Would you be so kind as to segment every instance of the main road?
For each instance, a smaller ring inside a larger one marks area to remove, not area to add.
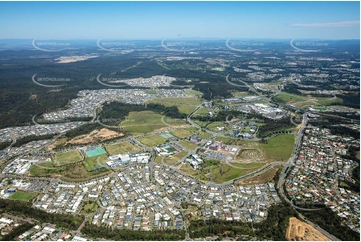
[[[297,213],[299,217],[323,234],[333,241],[340,241],[340,239],[321,228],[317,225],[313,223],[306,218],[298,211],[299,207],[295,206],[288,198],[285,194],[284,188],[285,178],[287,174],[288,168],[292,167],[296,158],[300,148],[300,144],[302,141],[303,134],[308,122],[308,114],[306,111],[303,115],[303,119],[302,124],[295,141],[294,149],[293,153],[288,162],[284,163],[284,168],[280,176],[277,186],[278,188],[279,194],[287,203],[291,204]]]

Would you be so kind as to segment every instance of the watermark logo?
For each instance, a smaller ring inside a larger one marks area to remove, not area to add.
[[[104,127],[114,129],[119,129],[122,127],[118,126],[110,125],[104,123],[114,123],[119,122],[119,123],[123,121],[124,120],[118,119],[102,119],[100,120],[101,115],[99,115],[96,120],[97,123]]]
[[[231,41],[228,38],[226,42],[226,47],[231,50],[233,51],[244,52],[252,52],[256,50],[252,48],[264,46],[264,43],[258,42],[251,42],[235,40]]]
[[[175,40],[169,40],[163,39],[161,42],[161,46],[165,49],[169,51],[182,52],[193,52],[197,50],[200,46],[200,44],[195,42],[193,42],[186,40],[179,40],[181,39]]]
[[[97,46],[101,49],[105,51],[112,52],[120,52],[125,53],[131,51],[136,46],[134,42],[126,41],[107,40],[98,39],[97,42]]]
[[[176,78],[176,81],[183,81],[189,83],[194,82],[198,82],[201,80],[198,78]]]
[[[35,78],[37,74],[34,74],[32,77],[32,81],[37,85],[44,87],[55,88],[64,86],[67,84],[59,84],[55,85],[43,84],[46,83],[56,83],[65,82],[69,82],[72,80],[69,78],[59,78],[49,77]]]
[[[306,41],[295,41],[295,38],[290,41],[290,46],[297,51],[304,52],[318,52],[320,51],[320,47],[327,47],[328,45],[329,44],[324,42]]]
[[[37,39],[34,39],[32,42],[32,46],[36,49],[41,51],[50,52],[55,52],[62,51],[70,49],[70,46],[71,44],[67,42],[57,41],[53,41],[47,40],[37,41]]]
[[[238,87],[249,87],[246,85],[241,85],[233,83],[233,81],[238,81],[243,82],[241,78],[232,78],[231,77],[232,83],[229,79],[230,74],[229,73],[226,77],[226,82],[231,85]]]
[[[96,79],[101,85],[113,88],[116,88],[128,86],[129,85],[117,85],[109,84],[110,81],[111,82],[116,82],[121,81],[117,78],[102,78],[100,81],[100,78],[101,74],[99,74]],[[104,83],[107,82],[108,82],[108,83]]]

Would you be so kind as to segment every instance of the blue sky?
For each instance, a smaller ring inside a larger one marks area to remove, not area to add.
[[[33,39],[111,39],[150,39],[175,38],[179,37],[192,38],[198,37],[205,38],[305,38],[332,39],[360,39],[360,2],[354,2],[0,2],[0,39],[12,39],[16,38]]]

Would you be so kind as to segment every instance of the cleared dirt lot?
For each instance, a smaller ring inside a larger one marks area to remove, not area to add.
[[[124,136],[124,134],[119,132],[113,131],[106,128],[103,128],[99,130],[95,130],[88,134],[76,137],[66,143],[78,145],[88,144],[96,142],[100,142],[105,140],[114,138]]]
[[[289,241],[330,241],[330,239],[318,231],[308,224],[306,223],[301,221],[294,217],[293,217],[289,219],[289,227],[287,228],[286,235],[286,239]]]

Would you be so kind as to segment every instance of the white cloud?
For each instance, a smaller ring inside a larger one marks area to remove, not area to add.
[[[291,24],[292,27],[315,27],[319,28],[334,27],[346,27],[355,26],[360,24],[360,21],[358,20],[356,21],[342,21],[338,22],[320,23],[316,23],[298,24]]]

